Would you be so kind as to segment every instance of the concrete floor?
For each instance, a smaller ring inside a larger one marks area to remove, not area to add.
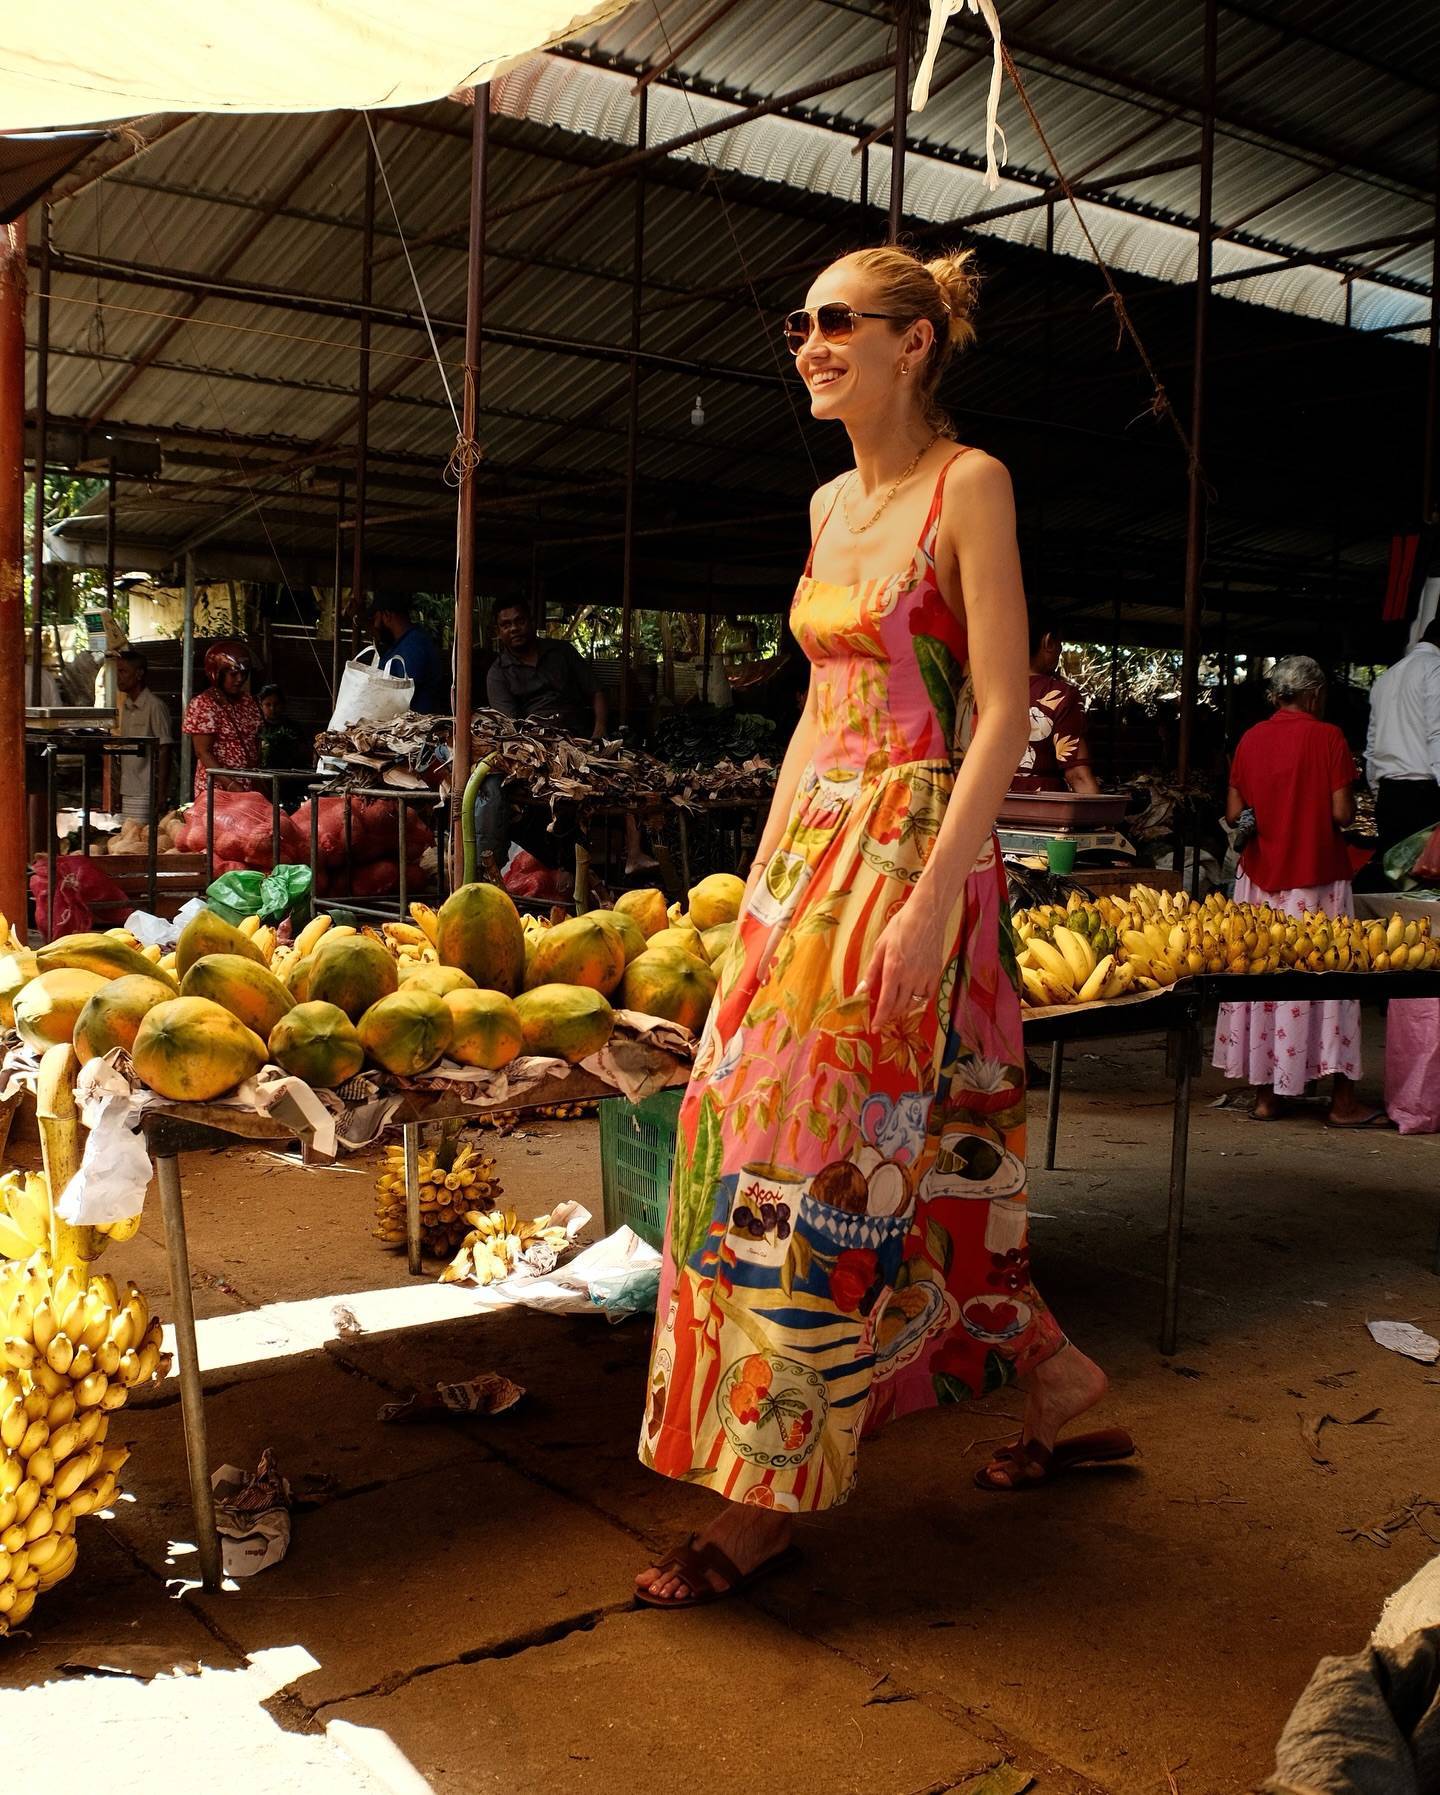
[[[218,1324],[203,1331],[212,1462],[250,1463],[270,1444],[287,1474],[336,1477],[333,1499],[297,1516],[290,1558],[232,1593],[196,1594],[176,1385],[120,1417],[134,1453],[115,1520],[83,1523],[80,1568],[37,1608],[30,1636],[0,1647],[0,1723],[9,1764],[56,1765],[56,1730],[123,1743],[137,1784],[250,1795],[413,1789],[607,1795],[686,1786],[696,1759],[720,1786],[817,1795],[1010,1795],[1030,1778],[1038,1795],[1237,1795],[1267,1774],[1276,1732],[1319,1655],[1361,1645],[1385,1596],[1432,1554],[1440,1509],[1402,1526],[1385,1549],[1344,1535],[1440,1493],[1440,1372],[1380,1350],[1363,1325],[1385,1315],[1440,1331],[1440,1285],[1429,1269],[1440,1205],[1438,1141],[1327,1134],[1313,1117],[1264,1128],[1207,1102],[1222,1086],[1207,1076],[1194,1118],[1181,1345],[1170,1360],[1155,1351],[1170,1110],[1159,1050],[1135,1045],[1072,1059],[1058,1171],[1033,1176],[1034,1248],[1043,1288],[1067,1327],[1113,1376],[1102,1418],[1130,1425],[1144,1448],[1140,1463],[1011,1498],[981,1495],[970,1480],[987,1442],[1014,1428],[1016,1397],[907,1419],[867,1449],[862,1489],[850,1506],[805,1523],[803,1561],[741,1602],[683,1616],[632,1611],[625,1593],[633,1568],[706,1515],[706,1497],[643,1471],[633,1456],[648,1345],[646,1324],[509,1313],[326,1339],[329,1303],[265,1311],[258,1329],[273,1357],[235,1337],[242,1311],[408,1283],[401,1262],[368,1239],[371,1171],[302,1172],[258,1151],[190,1158],[184,1168],[197,1309]],[[595,1123],[565,1122],[499,1144],[506,1197],[533,1214],[576,1194],[599,1210]],[[491,1367],[527,1385],[524,1404],[495,1420],[429,1429],[380,1427],[374,1412],[393,1390]],[[158,1205],[137,1240],[110,1258],[167,1306]],[[209,1740],[203,1776],[174,1740]],[[1318,1464],[1301,1426],[1326,1414]],[[136,1681],[175,1661],[201,1674]],[[109,1663],[131,1679],[82,1673]]]

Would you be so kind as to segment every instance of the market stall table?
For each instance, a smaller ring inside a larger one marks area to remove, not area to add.
[[[1334,997],[1373,1002],[1395,999],[1440,997],[1440,969],[1423,972],[1281,972],[1251,975],[1205,974],[1179,981],[1161,993],[1072,1008],[1058,1007],[1024,1013],[1024,1033],[1027,1044],[1052,1043],[1044,1167],[1054,1169],[1066,1043],[1156,1033],[1170,1035],[1175,1094],[1167,1207],[1164,1288],[1159,1346],[1161,1353],[1172,1354],[1177,1342],[1192,1080],[1200,1063],[1206,1013],[1217,1002],[1320,1001]],[[1440,1235],[1438,1231],[1433,1268],[1440,1275]]]
[[[197,1345],[183,1195],[178,1155],[187,1152],[297,1139],[294,1125],[232,1104],[151,1105],[142,1111],[139,1124],[155,1166],[165,1232],[177,1367],[190,1490],[203,1587],[218,1590],[223,1572],[210,1477],[202,1379]],[[489,1108],[525,1115],[554,1104],[618,1095],[613,1084],[577,1069],[567,1075],[546,1077],[516,1098],[477,1100],[424,1092],[406,1093],[387,1118],[386,1126],[401,1126],[405,1149],[407,1267],[411,1275],[422,1276],[418,1150],[419,1129],[426,1123],[479,1115]],[[677,1065],[668,1082],[684,1083],[689,1068]]]

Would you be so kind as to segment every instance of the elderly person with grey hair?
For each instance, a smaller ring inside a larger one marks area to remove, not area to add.
[[[1354,818],[1354,785],[1359,772],[1341,730],[1322,720],[1326,689],[1324,670],[1310,656],[1290,655],[1277,662],[1268,684],[1274,714],[1243,734],[1232,761],[1226,818],[1233,826],[1248,808],[1256,825],[1241,854],[1235,899],[1299,917],[1309,910],[1349,915],[1352,905],[1351,877],[1358,861],[1340,833]],[[1361,1071],[1359,1003],[1334,999],[1315,1002],[1227,1004],[1220,1008],[1213,1063],[1230,1076],[1244,1079],[1256,1089],[1255,1119],[1275,1120],[1286,1099],[1303,1096],[1309,1081],[1334,1075],[1328,1123],[1337,1129],[1389,1126],[1385,1114],[1362,1103],[1354,1088]]]

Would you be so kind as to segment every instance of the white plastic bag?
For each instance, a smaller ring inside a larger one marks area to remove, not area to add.
[[[414,681],[403,673],[403,663],[393,656],[382,668],[375,647],[369,647],[359,652],[344,668],[334,709],[328,727],[330,732],[342,731],[359,723],[381,724],[397,720],[409,711],[414,691]],[[402,668],[399,674],[389,671],[398,665]]]

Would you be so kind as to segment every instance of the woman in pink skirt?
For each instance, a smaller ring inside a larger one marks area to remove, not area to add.
[[[1351,878],[1356,862],[1340,832],[1355,816],[1353,787],[1359,773],[1341,730],[1322,720],[1326,690],[1323,669],[1309,656],[1295,655],[1279,660],[1268,684],[1274,713],[1242,736],[1232,763],[1226,818],[1233,826],[1247,807],[1255,816],[1255,832],[1242,851],[1234,898],[1298,917],[1317,910],[1333,915],[1352,914]],[[1354,1086],[1361,1073],[1360,1006],[1355,1000],[1226,1004],[1220,1008],[1213,1063],[1229,1076],[1246,1079],[1256,1090],[1254,1119],[1268,1122],[1281,1114],[1285,1100],[1303,1096],[1309,1081],[1334,1076],[1328,1123],[1335,1128],[1385,1127],[1389,1118],[1360,1101]]]

